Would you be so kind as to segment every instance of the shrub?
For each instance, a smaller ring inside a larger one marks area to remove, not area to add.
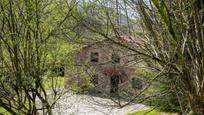
[[[158,110],[166,112],[181,112],[179,103],[177,97],[175,93],[171,91],[170,91],[166,94],[161,96],[157,96],[148,100],[145,101],[145,103],[151,106],[153,106],[157,108]],[[169,90],[167,86],[163,85],[162,85],[159,90],[162,92],[163,91],[167,91]]]

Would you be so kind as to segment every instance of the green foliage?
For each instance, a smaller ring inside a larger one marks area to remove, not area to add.
[[[51,90],[52,88],[56,88],[54,89],[59,88],[63,88],[64,86],[64,77],[58,76],[54,76],[57,75],[49,71],[45,77],[44,76],[43,82],[44,88],[47,90]]]
[[[89,88],[88,84],[87,84],[73,83],[71,87],[71,89],[74,93],[79,94],[87,94],[89,89]]]
[[[88,65],[83,65],[79,66],[73,66],[69,67],[70,74],[71,73],[73,73],[69,76],[71,77],[67,76],[68,81],[67,79],[68,84],[66,84],[69,89],[76,93],[81,93],[85,94],[88,93],[89,89],[93,87],[92,79],[92,75],[96,74],[95,73],[95,69],[92,67]]]
[[[170,22],[168,15],[169,17],[168,12],[164,1],[158,0],[152,0],[152,1],[158,10],[159,14],[166,24],[169,24],[169,20]]]
[[[0,114],[7,115],[12,115],[4,109],[5,108],[0,107]]]
[[[176,95],[175,92],[170,91],[171,85],[170,80],[167,79],[163,76],[160,77],[160,78],[150,82],[152,83],[151,86],[145,91],[144,95],[148,95],[146,96],[157,94],[161,94],[161,95],[147,99],[144,101],[147,105],[156,107],[159,111],[170,112],[181,112],[179,103]],[[139,69],[137,72],[138,76],[146,82],[152,79],[156,76],[156,72],[154,72],[150,70],[143,69]],[[162,81],[165,80],[165,82],[159,82]],[[166,92],[164,95],[163,92]]]
[[[26,114],[36,114],[39,109],[37,109],[36,101],[42,102],[42,109],[47,110],[47,114],[51,114],[51,106],[54,101],[50,101],[46,96],[48,87],[57,88],[56,86],[58,82],[55,78],[59,78],[54,76],[45,77],[45,74],[52,68],[60,66],[64,66],[68,59],[74,46],[75,45],[65,44],[68,43],[61,39],[66,37],[65,36],[72,32],[72,25],[71,20],[72,9],[76,6],[69,4],[67,0],[47,0],[43,1],[31,0],[19,0],[15,1],[11,0],[1,0],[0,3],[1,8],[0,15],[0,68],[1,66],[0,73],[0,101],[1,101],[0,105],[4,105],[5,109],[13,114],[16,114],[16,111]],[[62,81],[60,78],[59,83],[60,88],[63,80]],[[49,90],[49,93],[56,90],[52,89],[54,90]],[[74,37],[71,34],[70,37]],[[40,100],[36,100],[37,97]],[[15,103],[11,105],[10,103]],[[54,100],[57,98],[53,98]]]
[[[166,112],[181,112],[179,103],[176,95],[174,94],[176,93],[170,92],[169,93],[161,96],[159,96],[146,100],[145,101],[146,104],[152,106],[156,107],[158,110]],[[160,92],[167,91],[168,90],[166,86],[165,85],[161,85],[160,89],[156,92]]]
[[[148,110],[143,110],[133,113],[127,115],[175,115],[177,114],[171,113],[169,113],[161,112],[157,110],[147,109]]]
[[[70,43],[65,40],[61,39],[58,39],[56,43],[56,39],[50,39],[52,40],[48,41],[49,42],[48,47],[49,51],[48,49],[47,61],[46,62],[49,66],[49,64],[52,65],[54,64],[60,66],[60,65],[62,66],[66,64],[67,63],[71,63],[73,60],[73,55],[80,47],[79,45]]]

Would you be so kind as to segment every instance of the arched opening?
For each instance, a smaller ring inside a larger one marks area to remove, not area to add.
[[[111,79],[110,84],[111,82],[110,86],[111,85],[110,93],[114,93],[118,92],[119,76],[117,75],[113,75],[112,77],[111,75]]]

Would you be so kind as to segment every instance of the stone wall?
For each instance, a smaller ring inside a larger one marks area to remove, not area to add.
[[[111,76],[115,75],[119,75],[120,77],[119,83],[118,85],[119,91],[122,90],[128,89],[132,86],[130,84],[131,78],[135,76],[135,71],[136,69],[132,61],[134,60],[135,55],[130,51],[124,48],[120,47],[119,46],[107,43],[101,43],[99,44],[91,45],[83,47],[80,52],[76,55],[76,59],[77,67],[73,69],[73,68],[66,67],[65,74],[65,84],[69,84],[75,80],[76,80],[78,75],[77,72],[81,71],[81,68],[84,68],[84,65],[89,65],[86,69],[90,67],[90,66],[94,68],[94,70],[88,70],[93,72],[91,73],[93,74],[97,74],[98,76],[98,83],[95,88],[95,89],[100,91],[102,92],[109,93],[111,88]],[[90,59],[91,52],[98,52],[99,56],[99,62],[91,62]],[[117,54],[120,58],[120,63],[112,63],[112,54]],[[88,74],[87,77],[89,76]]]

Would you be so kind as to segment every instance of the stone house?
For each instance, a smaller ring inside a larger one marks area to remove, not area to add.
[[[135,66],[136,54],[128,49],[113,43],[111,41],[107,40],[103,40],[103,41],[93,44],[84,46],[76,55],[75,60],[76,58],[76,64],[75,69],[71,69],[68,67],[66,67],[65,72],[65,84],[70,84],[74,82],[75,81],[80,80],[76,83],[82,85],[87,77],[90,78],[94,86],[94,90],[105,93],[114,93],[132,89],[131,81],[135,76],[136,68]],[[135,38],[130,37],[126,36],[122,36],[114,39],[116,39],[116,40],[120,42],[120,41],[135,45],[140,44],[139,42],[135,40]],[[85,74],[86,74],[84,78],[79,76],[84,76],[84,72],[82,71],[86,71]]]

